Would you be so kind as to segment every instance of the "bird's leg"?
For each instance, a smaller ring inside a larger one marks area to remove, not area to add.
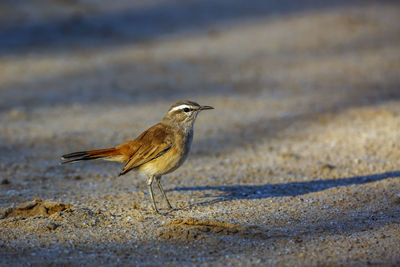
[[[148,177],[147,183],[150,194],[152,200],[153,208],[156,213],[159,213],[158,208],[157,210],[156,204],[154,198],[152,187],[152,184],[155,177],[152,175],[153,176],[149,176],[149,179]]]
[[[157,176],[155,177],[156,181],[156,182],[163,196],[166,201],[169,208],[169,209],[173,209],[173,208],[170,203],[164,191],[160,182],[161,176]]]

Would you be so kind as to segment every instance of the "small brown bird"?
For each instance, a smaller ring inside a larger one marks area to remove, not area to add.
[[[203,106],[191,101],[181,101],[171,106],[164,118],[158,123],[141,134],[135,139],[118,146],[110,148],[70,153],[62,156],[63,163],[68,163],[80,161],[98,159],[102,158],[106,160],[122,162],[126,163],[124,168],[119,175],[123,175],[132,170],[137,170],[148,176],[147,183],[153,205],[153,210],[159,214],[154,198],[152,187],[153,181],[155,180],[160,190],[170,209],[173,209],[161,185],[160,180],[162,175],[172,172],[182,165],[186,159],[190,149],[193,138],[193,126],[199,112],[203,110],[214,109],[210,106]]]

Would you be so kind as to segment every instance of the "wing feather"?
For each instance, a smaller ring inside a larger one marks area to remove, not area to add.
[[[125,174],[131,170],[136,168],[144,164],[161,156],[167,152],[171,148],[173,144],[172,140],[171,135],[166,127],[160,124],[157,124],[146,131],[139,136],[134,140],[124,144],[122,147],[125,147],[129,154],[129,159],[120,174],[121,175]]]

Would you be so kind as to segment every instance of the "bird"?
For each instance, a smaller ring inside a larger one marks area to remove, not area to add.
[[[156,183],[170,210],[173,209],[164,191],[160,181],[163,175],[173,172],[183,164],[187,158],[190,150],[193,138],[193,129],[195,121],[199,113],[204,110],[215,109],[210,106],[202,106],[195,102],[186,100],[173,104],[160,122],[154,125],[145,131],[136,138],[117,146],[108,148],[75,152],[63,155],[61,158],[63,164],[90,160],[101,159],[120,162],[126,164],[118,176],[124,175],[133,170],[139,171],[147,176],[147,184],[151,199],[154,212],[159,213],[154,197],[153,190],[153,183]]]

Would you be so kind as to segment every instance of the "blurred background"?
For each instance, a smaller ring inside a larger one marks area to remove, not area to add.
[[[353,102],[347,98],[355,93],[359,98],[357,102],[376,97],[386,98],[398,93],[399,77],[399,47],[400,43],[399,8],[397,1],[343,1],[339,0],[317,1],[270,1],[220,0],[216,1],[200,0],[160,0],[140,1],[122,0],[116,1],[66,0],[12,1],[4,0],[0,2],[0,106],[2,111],[13,107],[33,109],[38,106],[81,104],[87,103],[132,104],[136,102],[195,98],[199,96],[254,96],[274,98],[287,94],[301,102],[305,95],[315,95],[314,105],[324,105],[328,102]]]

